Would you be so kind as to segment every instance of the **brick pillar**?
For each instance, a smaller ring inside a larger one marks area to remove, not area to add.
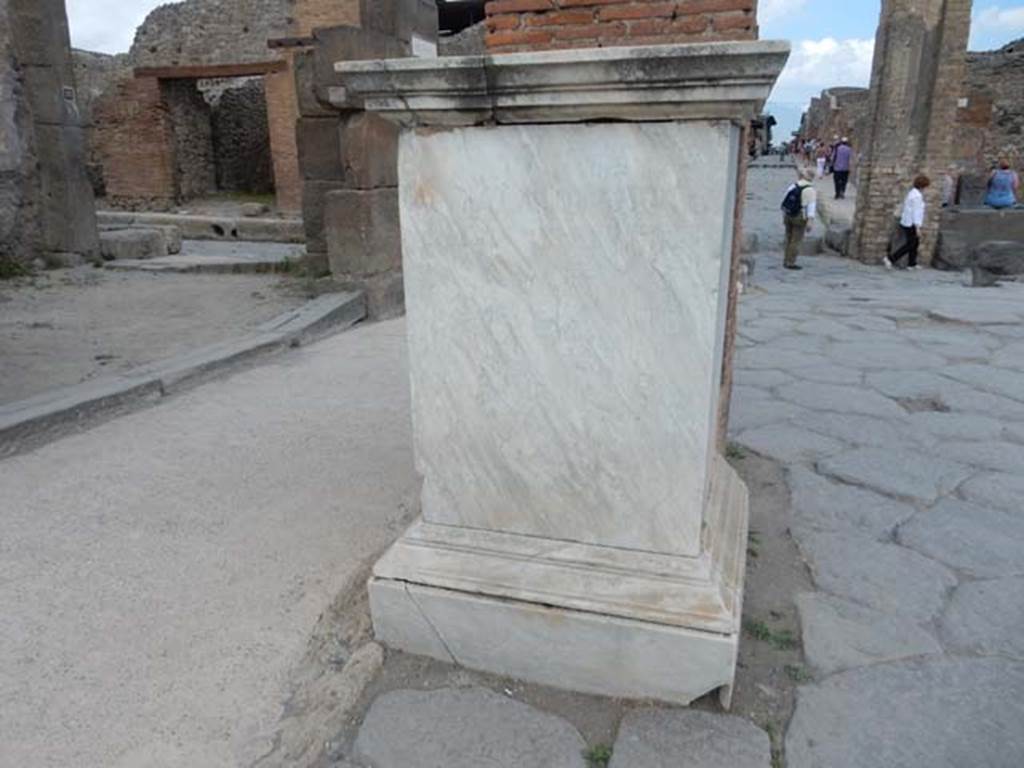
[[[175,133],[159,80],[147,77],[125,80],[98,100],[94,106],[95,138],[96,148],[102,159],[105,174],[108,202],[116,207],[167,209],[178,201],[175,166]]]
[[[952,159],[952,145],[958,99],[964,87],[971,6],[970,0],[884,0],[878,29],[869,100],[869,119],[861,169],[851,254],[862,261],[876,264],[886,253],[900,205],[917,173],[930,174],[934,183],[926,195],[929,205],[922,239],[921,262],[930,263],[936,246],[940,208],[940,176]]]
[[[569,48],[697,42],[749,40],[757,40],[756,0],[690,0],[621,2],[605,0],[494,0],[486,5],[487,45],[492,52],[504,52]]]
[[[286,57],[289,66],[286,70],[265,75],[265,86],[270,143],[274,174],[277,208],[283,212],[296,213],[302,211],[302,182],[299,170],[298,149],[296,133],[296,125],[299,115],[294,72],[294,54],[288,53]]]

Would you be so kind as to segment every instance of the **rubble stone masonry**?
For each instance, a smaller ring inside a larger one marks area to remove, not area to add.
[[[620,0],[493,0],[486,5],[487,47],[494,52],[590,47],[642,45],[679,42],[757,40],[756,0],[673,0],[650,2],[624,2]]]

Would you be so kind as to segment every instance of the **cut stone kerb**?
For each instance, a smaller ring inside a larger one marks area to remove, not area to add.
[[[789,50],[781,43],[728,43],[341,64],[346,100],[362,99],[370,110],[405,126],[399,147],[399,191],[417,466],[424,476],[422,517],[376,565],[369,590],[377,638],[393,647],[535,682],[600,694],[686,703],[717,688],[731,689],[739,637],[748,517],[747,489],[717,451],[716,440],[741,139],[745,122],[761,108]]]
[[[334,65],[346,84],[332,93],[332,100],[343,106],[360,100],[364,107],[404,126],[465,126],[492,123],[528,123],[615,120],[631,121],[727,119],[743,124],[759,113],[789,55],[789,43],[777,41],[762,41],[590,49],[463,57],[343,62]]]

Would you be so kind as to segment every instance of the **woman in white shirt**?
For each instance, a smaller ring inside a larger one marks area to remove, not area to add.
[[[920,175],[915,178],[912,188],[905,199],[900,221],[900,226],[904,236],[904,244],[890,256],[886,256],[882,261],[889,270],[905,256],[909,257],[907,269],[921,269],[917,263],[920,238],[920,231],[924,223],[926,205],[922,191],[931,185],[930,179],[924,175]]]

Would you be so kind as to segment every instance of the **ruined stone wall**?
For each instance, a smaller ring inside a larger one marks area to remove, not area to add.
[[[267,39],[286,37],[295,33],[295,0],[187,0],[161,6],[152,12],[138,29],[129,56],[132,66],[143,67],[261,62],[279,57],[267,47]]]
[[[953,158],[953,135],[958,105],[965,77],[967,41],[970,29],[971,0],[920,3],[915,0],[884,0],[877,34],[868,110],[871,116],[866,133],[851,250],[852,256],[873,264],[885,256],[896,226],[895,218],[916,174],[927,173],[937,182],[925,194],[930,206],[922,238],[921,261],[930,264],[937,240],[940,205],[940,175]]]
[[[26,96],[23,76],[18,66],[14,45],[13,11],[10,0],[0,0],[0,271],[15,269],[15,265],[26,266],[38,256],[41,237],[38,209],[39,203],[39,188],[31,110]]]
[[[212,194],[216,189],[216,178],[210,105],[206,101],[193,80],[169,80],[161,82],[162,95],[173,127],[174,138],[175,180],[178,199],[184,201]]]
[[[476,55],[486,53],[486,43],[485,39],[487,29],[484,21],[467,28],[456,34],[440,37],[438,43],[439,55],[446,56],[459,56]]]
[[[1008,45],[998,51],[968,53],[966,84],[957,117],[957,126],[954,138],[953,159],[963,173],[974,176],[983,176],[999,159],[1006,157],[1017,169],[1024,169],[1024,38]]]
[[[487,4],[487,46],[492,51],[540,50],[564,48],[657,44],[685,42],[757,39],[756,0],[685,0],[650,2],[639,2],[608,0],[496,0]]]
[[[274,183],[270,149],[265,87],[262,78],[254,78],[220,90],[212,108],[213,147],[216,167],[216,185],[219,190],[262,194],[273,192]],[[210,101],[210,93],[207,89],[204,96]]]
[[[40,258],[52,264],[99,254],[93,193],[85,172],[85,142],[77,98],[64,0],[0,0],[0,250],[8,260],[24,262]]]
[[[856,149],[864,144],[868,121],[869,92],[865,88],[834,88],[823,91],[821,96],[813,99],[802,123],[801,132],[802,138],[829,141],[835,136],[847,136]]]

